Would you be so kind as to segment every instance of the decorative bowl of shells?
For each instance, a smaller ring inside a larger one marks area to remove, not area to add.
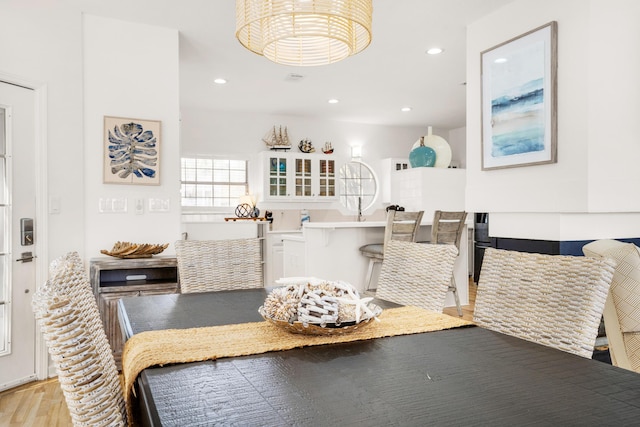
[[[345,334],[368,325],[382,313],[382,308],[370,302],[373,298],[369,297],[361,298],[357,290],[351,284],[312,278],[284,278],[276,282],[284,286],[273,289],[267,297],[264,303],[258,310],[264,319],[290,332],[295,333],[314,335],[324,335]]]
[[[100,252],[103,254],[119,258],[127,259],[132,258],[149,258],[164,251],[170,244],[139,244],[128,242],[123,242],[117,241],[111,250],[101,250]]]

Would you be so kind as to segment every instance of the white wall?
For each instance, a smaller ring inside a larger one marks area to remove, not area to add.
[[[178,60],[178,31],[174,30],[84,15],[84,102],[85,118],[84,139],[85,147],[84,170],[85,174],[84,207],[86,219],[84,234],[87,258],[100,255],[100,249],[110,249],[117,240],[139,243],[172,243],[162,254],[174,254],[173,243],[180,238],[180,174]],[[104,115],[161,121],[160,186],[143,185],[103,184],[103,119]],[[99,198],[125,198],[129,210],[125,213],[98,213]],[[170,201],[170,211],[165,213],[150,212],[147,205],[151,197]],[[145,201],[144,214],[135,214],[134,200],[139,198]]]
[[[448,139],[444,134],[439,136],[447,138],[447,141],[451,147],[452,153],[452,159],[451,163],[459,168],[466,169],[466,126],[461,128],[451,129],[448,133]]]
[[[82,21],[79,11],[49,4],[45,7],[34,7],[28,4],[32,2],[14,0],[0,2],[0,60],[0,73],[36,82],[36,86],[47,86],[47,123],[44,131],[47,145],[47,184],[49,196],[59,200],[60,213],[48,215],[48,235],[35,237],[48,244],[49,261],[69,251],[77,251],[82,255],[84,251],[84,236],[85,230],[83,193],[84,171],[83,163],[82,60]]]
[[[576,240],[593,238],[597,235],[611,237],[640,237],[640,199],[636,197],[639,180],[635,165],[640,149],[637,139],[640,113],[639,85],[636,78],[640,70],[640,58],[632,53],[638,51],[640,35],[636,20],[640,13],[640,2],[629,0],[519,0],[468,26],[467,37],[467,180],[466,207],[468,211],[497,213],[490,216],[490,234],[494,236],[560,240],[569,236]],[[558,163],[501,170],[481,171],[480,52],[553,20],[558,21]],[[615,225],[607,215],[588,215],[595,212],[630,212],[623,217],[615,216]],[[529,224],[538,221],[547,225],[544,229]]]
[[[638,80],[640,73],[640,34],[640,3],[636,0],[599,0],[591,2],[589,21],[590,32],[588,40],[591,53],[588,59],[587,85],[589,89],[588,116],[587,128],[589,132],[589,212],[640,212],[640,199],[637,195],[640,176],[637,171],[640,157],[640,84]]]

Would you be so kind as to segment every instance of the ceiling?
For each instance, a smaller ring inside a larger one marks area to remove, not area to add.
[[[332,65],[316,67],[293,67],[276,64],[243,48],[235,38],[235,2],[231,0],[75,0],[65,0],[72,6],[94,15],[178,29],[180,33],[180,101],[182,109],[203,109],[299,116],[373,124],[409,126],[430,126],[449,129],[465,126],[466,25],[514,0],[374,0],[373,35],[371,45],[359,54]],[[434,46],[440,46],[445,51],[438,55],[427,55],[424,51]],[[227,85],[217,85],[212,81],[219,76],[228,79]],[[301,80],[291,81],[286,78],[292,73],[304,76]],[[411,106],[412,112],[400,112],[403,106]],[[339,99],[339,104],[328,104],[330,98]]]

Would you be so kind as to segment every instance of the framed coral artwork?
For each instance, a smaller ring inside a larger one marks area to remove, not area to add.
[[[160,121],[104,116],[104,183],[151,185],[160,185]]]
[[[527,166],[553,163],[557,162],[557,22],[553,21],[481,53],[482,83],[482,170]]]

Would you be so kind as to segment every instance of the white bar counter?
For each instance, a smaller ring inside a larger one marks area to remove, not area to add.
[[[366,286],[365,280],[369,259],[360,253],[359,248],[363,245],[371,243],[380,243],[384,240],[385,221],[364,221],[360,222],[311,222],[303,224],[303,236],[283,236],[283,271],[285,277],[311,276],[331,280],[342,280],[350,283],[362,292]],[[461,305],[468,305],[469,264],[468,259],[468,231],[466,227],[461,238],[460,253],[453,267]],[[430,241],[431,221],[422,221],[417,241]],[[372,287],[376,286],[379,269],[379,263],[374,270],[374,276],[372,280]],[[455,306],[453,296],[448,293],[445,306]]]

